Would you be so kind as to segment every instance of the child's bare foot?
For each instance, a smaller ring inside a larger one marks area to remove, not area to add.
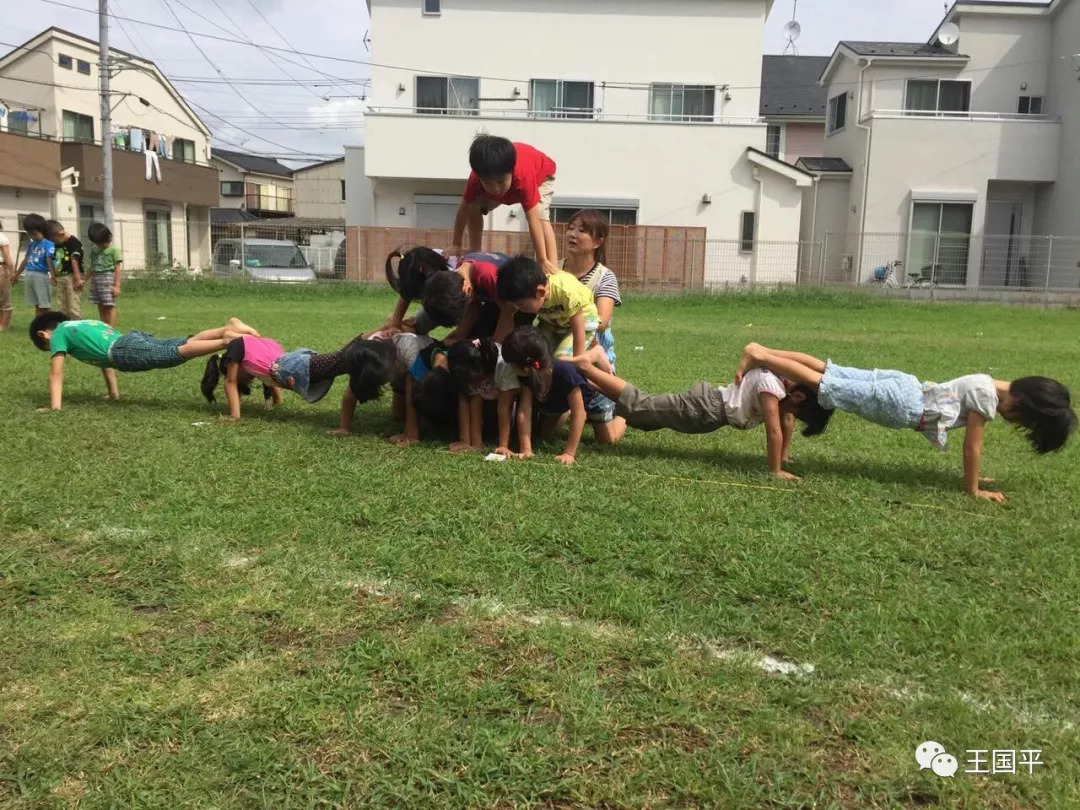
[[[102,401],[119,401],[119,394],[106,394],[102,396]]]
[[[327,435],[333,437],[345,437],[351,435],[350,429],[346,428],[340,428],[327,431]]]
[[[230,330],[242,335],[248,335],[256,337],[261,337],[260,333],[256,330],[243,322],[239,319],[234,317],[229,319],[228,326]]]
[[[756,343],[749,343],[744,349],[737,367],[734,378],[736,383],[741,383],[743,378],[747,372],[759,366],[766,352],[765,348]]]
[[[398,434],[389,438],[388,441],[395,444],[400,447],[405,448],[417,443],[421,440],[417,437],[410,436],[407,434]]]
[[[466,442],[455,442],[449,446],[449,450],[451,453],[458,454],[478,451],[481,448],[477,448]]]

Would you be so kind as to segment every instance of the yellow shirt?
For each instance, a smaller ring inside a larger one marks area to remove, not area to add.
[[[560,271],[547,277],[548,297],[538,313],[539,320],[559,329],[570,330],[571,320],[576,315],[582,314],[587,326],[592,320],[594,330],[599,317],[591,291],[575,277],[566,271]]]

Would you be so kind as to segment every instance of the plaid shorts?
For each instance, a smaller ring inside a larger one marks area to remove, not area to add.
[[[112,293],[113,287],[115,280],[115,273],[111,272],[107,273],[101,273],[95,272],[90,275],[89,292],[89,299],[91,303],[100,306],[115,307],[115,300]]]
[[[179,349],[187,342],[187,338],[160,339],[141,331],[132,331],[115,341],[109,349],[110,364],[117,370],[124,372],[135,372],[169,368],[184,364],[185,358],[180,355]]]

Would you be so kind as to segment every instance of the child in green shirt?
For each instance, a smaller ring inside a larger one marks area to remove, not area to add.
[[[34,318],[29,327],[30,339],[38,349],[50,352],[51,362],[49,379],[50,407],[41,410],[62,410],[63,367],[66,354],[102,369],[107,388],[106,399],[119,399],[115,371],[135,372],[175,367],[195,357],[210,355],[223,350],[233,339],[246,335],[259,336],[258,332],[234,317],[225,326],[200,332],[188,338],[160,339],[142,331],[133,331],[126,334],[118,332],[109,324],[98,320],[70,320],[62,313],[51,311]]]
[[[104,224],[95,222],[88,228],[88,236],[93,244],[89,252],[90,287],[89,296],[90,301],[97,305],[101,321],[115,328],[116,322],[116,298],[121,294],[121,281],[123,257],[121,251],[113,242],[113,234]]]

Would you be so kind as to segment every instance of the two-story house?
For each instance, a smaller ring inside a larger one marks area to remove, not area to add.
[[[826,161],[802,161],[800,166],[841,180],[843,191],[831,190],[812,218],[818,224],[808,240],[828,231],[836,249],[827,272],[847,280],[866,281],[877,264],[903,260],[908,272],[930,276],[937,284],[969,286],[1040,286],[1071,264],[1070,278],[1075,282],[1077,257],[1068,259],[1066,239],[1050,254],[1051,241],[1036,236],[1077,234],[1075,211],[1080,201],[1078,162],[1080,126],[1080,3],[1074,0],[1042,2],[956,2],[927,43],[840,42],[821,77],[827,96]]]
[[[292,217],[296,215],[294,191],[293,170],[273,158],[242,152],[215,148],[211,161],[219,172],[220,196],[217,206],[221,209],[241,209],[258,218]]]
[[[766,153],[795,165],[800,158],[817,158],[824,154],[827,93],[818,81],[829,60],[828,56],[765,55],[762,62],[761,83],[760,114],[767,126]]]
[[[0,192],[0,220],[12,237],[22,216],[32,212],[55,218],[84,237],[91,221],[103,219],[103,181],[102,138],[113,141],[115,235],[130,269],[152,266],[205,266],[209,255],[209,209],[217,200],[216,172],[208,166],[210,131],[152,61],[110,48],[112,132],[101,132],[97,42],[53,27],[0,57]]]
[[[755,278],[759,242],[797,239],[803,188],[811,186],[811,176],[765,153],[767,128],[759,113],[764,23],[773,0],[567,0],[478,2],[474,0],[368,0],[373,36],[371,104],[365,118],[365,149],[347,149],[347,185],[360,196],[348,206],[378,226],[449,227],[469,171],[467,154],[472,137],[484,131],[532,144],[552,157],[558,166],[552,219],[562,222],[582,206],[604,210],[614,224],[701,226],[709,239],[728,240],[737,247],[722,269],[729,278]],[[502,207],[490,214],[486,226],[494,230],[524,230],[520,209]],[[794,266],[776,280],[794,278]]]
[[[306,166],[294,170],[293,177],[296,202],[296,216],[303,218],[345,220],[346,203],[346,169],[344,156]]]

